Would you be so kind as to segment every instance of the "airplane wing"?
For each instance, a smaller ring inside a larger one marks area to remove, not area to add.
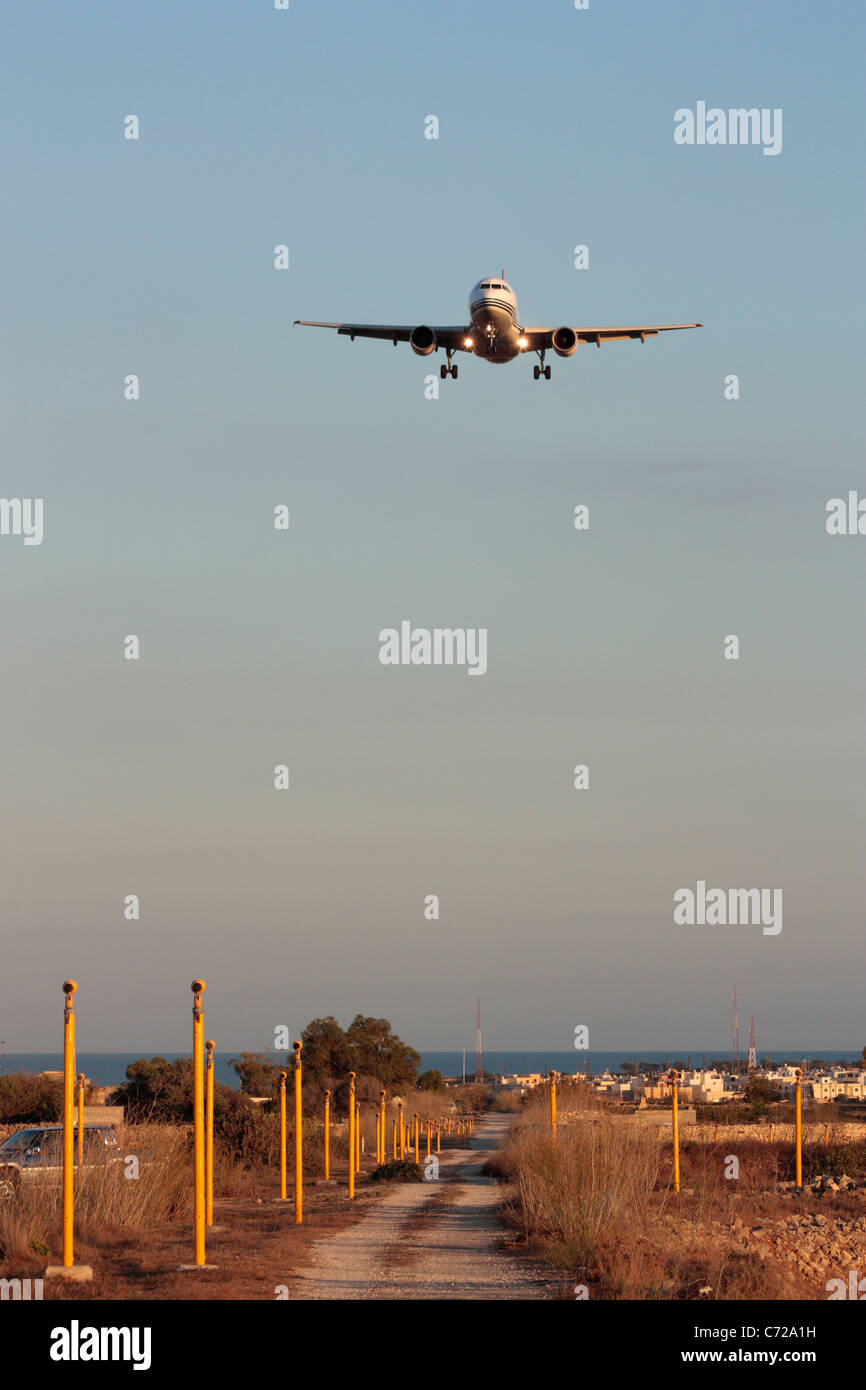
[[[702,323],[693,323],[669,324],[626,327],[573,327],[572,330],[579,342],[593,343],[600,348],[603,342],[627,339],[638,339],[643,343],[647,337],[655,336],[662,332],[702,327]],[[552,340],[555,328],[529,326],[522,329],[523,336],[527,338],[529,350],[552,349]]]
[[[348,336],[353,342],[356,337],[361,337],[392,341],[395,345],[400,342],[408,342],[412,333],[418,325],[389,325],[342,323],[295,320],[295,325],[321,327],[336,330],[338,334]],[[450,350],[469,350],[464,347],[464,341],[469,331],[465,325],[453,326],[441,326],[429,325],[435,335],[437,345]]]

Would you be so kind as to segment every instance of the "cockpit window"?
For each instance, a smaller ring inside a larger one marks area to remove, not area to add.
[[[480,288],[489,288],[491,287],[490,282],[482,282],[480,286]]]
[[[497,282],[491,282],[490,287],[491,288],[499,289],[503,288],[502,284]]]

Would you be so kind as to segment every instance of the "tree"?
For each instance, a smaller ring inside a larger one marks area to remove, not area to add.
[[[354,1050],[344,1030],[333,1016],[311,1020],[301,1035],[302,1049],[301,1055],[305,1078],[327,1088],[331,1082],[341,1080],[352,1070],[358,1071]]]
[[[744,1099],[750,1107],[754,1117],[759,1117],[768,1113],[770,1104],[780,1099],[780,1092],[772,1082],[765,1078],[753,1076],[748,1080],[744,1090]]]
[[[421,1055],[400,1040],[392,1030],[388,1020],[368,1017],[358,1014],[347,1029],[346,1037],[353,1050],[357,1062],[354,1070],[378,1077],[384,1086],[412,1086],[416,1084]]]
[[[242,1052],[239,1059],[231,1059],[231,1065],[238,1075],[241,1083],[241,1091],[248,1095],[259,1097],[270,1096],[279,1088],[280,1071],[290,1069],[287,1063],[283,1065],[272,1063],[264,1053]]]
[[[418,1090],[423,1091],[440,1092],[444,1090],[444,1081],[441,1072],[437,1069],[429,1069],[421,1074],[418,1079],[417,1086]]]

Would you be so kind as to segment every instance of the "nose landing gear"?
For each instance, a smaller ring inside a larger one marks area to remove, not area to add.
[[[536,364],[533,369],[533,374],[534,380],[538,380],[543,376],[546,380],[550,380],[551,374],[551,368],[548,364],[546,367],[544,362],[545,354],[545,349],[536,350],[540,360],[540,365]]]
[[[443,381],[450,375],[456,381],[458,377],[458,365],[452,365],[451,360],[453,353],[453,349],[446,349],[447,363],[440,366],[440,376]]]

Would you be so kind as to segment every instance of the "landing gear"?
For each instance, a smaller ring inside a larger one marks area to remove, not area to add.
[[[458,377],[458,366],[452,365],[451,360],[453,353],[453,349],[446,349],[447,363],[440,366],[440,376],[443,381],[450,375],[455,381]]]
[[[545,353],[545,349],[536,350],[540,360],[540,365],[536,364],[533,369],[533,374],[534,380],[538,380],[543,376],[546,380],[550,380],[551,374],[551,368],[548,364],[546,367],[544,361]]]

